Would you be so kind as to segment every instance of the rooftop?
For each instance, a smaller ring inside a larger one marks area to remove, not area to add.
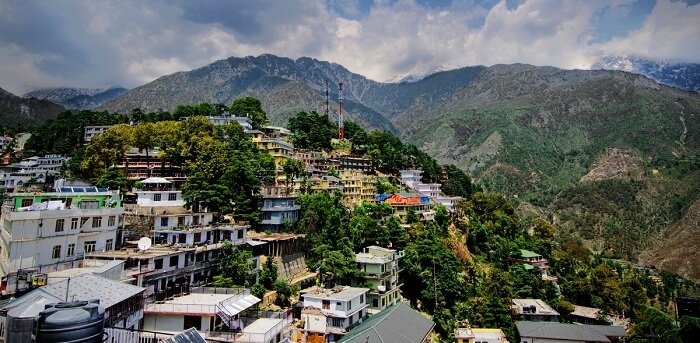
[[[574,305],[574,310],[571,314],[571,315],[581,317],[593,319],[596,319],[601,310],[597,308],[596,308]]]
[[[427,336],[431,333],[435,324],[429,319],[405,304],[401,303],[390,307],[370,317],[353,329],[338,342],[345,343],[419,343],[424,341]]]
[[[91,253],[86,257],[109,258],[117,258],[121,259],[128,258],[146,259],[150,258],[154,258],[180,253],[186,251],[195,251],[197,252],[218,249],[225,243],[217,243],[215,244],[210,244],[198,247],[185,247],[175,248],[168,246],[153,246],[145,251],[138,251],[138,249],[128,249],[109,251]]]
[[[598,342],[611,342],[608,337],[626,337],[628,336],[624,328],[619,326],[592,325],[570,324],[547,322],[541,322],[519,321],[516,325],[518,332],[521,337],[536,338],[540,338],[561,341],[575,341]]]
[[[545,302],[539,299],[512,299],[513,304],[512,308],[517,311],[518,314],[527,314],[550,315],[558,315],[560,314]],[[535,311],[525,312],[524,313],[523,308],[529,308],[534,307]]]
[[[542,255],[536,253],[528,250],[521,249],[520,252],[520,256],[523,258],[529,258],[542,257]]]
[[[272,241],[287,240],[291,239],[304,238],[305,236],[304,234],[282,233],[268,233],[253,231],[247,231],[247,237],[252,240],[263,241],[267,242]]]
[[[319,286],[314,286],[303,290],[299,292],[305,296],[317,298],[324,298],[336,300],[350,300],[363,294],[368,292],[370,290],[367,288],[360,288],[345,286],[338,286],[331,289],[318,287]]]
[[[242,330],[243,333],[249,333],[262,334],[266,333],[275,328],[279,323],[283,321],[283,319],[275,318],[259,318],[249,325]]]
[[[26,295],[16,300],[23,301],[22,299],[31,295],[36,296],[36,293],[43,294],[49,297],[53,297],[60,301],[65,301],[66,296],[68,296],[68,301],[79,301],[99,299],[106,309],[145,291],[145,288],[135,286],[117,281],[112,280],[90,274],[84,274],[63,281],[41,287],[32,291]]]

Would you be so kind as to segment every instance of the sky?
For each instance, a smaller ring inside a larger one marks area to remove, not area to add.
[[[306,56],[338,63],[353,71],[378,81],[390,80],[408,74],[419,74],[439,66],[447,68],[505,63],[526,63],[572,69],[588,69],[602,56],[632,56],[675,62],[700,62],[700,0],[276,0],[142,0],[138,1],[120,0],[0,0],[0,87],[17,94],[41,87],[98,87],[121,86],[132,88],[174,72],[194,69],[231,56],[255,56],[266,53],[295,58]]]

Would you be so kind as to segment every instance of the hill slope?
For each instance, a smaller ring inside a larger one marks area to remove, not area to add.
[[[34,98],[25,99],[17,96],[0,88],[0,124],[5,125],[28,124],[36,124],[55,117],[61,112],[65,110],[62,106],[46,100],[41,100]]]
[[[667,227],[684,216],[700,192],[700,116],[700,98],[698,94],[661,85],[643,76],[621,71],[599,70],[567,70],[518,64],[470,67],[436,73],[415,82],[380,83],[350,72],[341,66],[308,58],[294,60],[267,55],[257,57],[229,58],[196,70],[169,75],[132,90],[102,107],[109,110],[128,111],[137,107],[150,110],[171,108],[178,104],[205,101],[229,103],[236,97],[250,95],[260,97],[274,124],[282,124],[296,111],[314,109],[323,112],[325,86],[343,79],[348,116],[368,126],[393,130],[444,163],[453,163],[470,172],[489,190],[505,192],[514,200],[535,208],[549,216],[562,232],[585,238],[595,250],[633,260],[655,240],[662,239]],[[332,99],[337,99],[337,89],[331,86]]]
[[[74,88],[66,87],[60,87],[58,88],[47,88],[30,91],[23,95],[24,98],[34,98],[48,100],[61,105],[68,109],[86,110],[95,108],[129,91],[125,88],[119,87],[115,87],[103,89]]]
[[[630,57],[615,57],[609,56],[604,58],[593,66],[595,68],[613,70],[621,70],[644,75],[661,83],[687,90],[700,92],[700,64],[694,63],[675,63],[659,62],[646,59]]]

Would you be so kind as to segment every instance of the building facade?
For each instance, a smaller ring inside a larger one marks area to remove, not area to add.
[[[400,291],[402,284],[399,278],[400,268],[399,261],[404,255],[404,251],[398,251],[377,246],[371,246],[363,249],[361,253],[356,254],[355,261],[359,270],[365,273],[365,280],[370,288],[367,295],[367,303],[368,301],[367,313],[371,315],[379,312],[390,306],[401,302],[402,298]]]
[[[111,251],[115,249],[118,229],[122,226],[124,213],[118,194],[107,190],[93,187],[62,187],[58,192],[48,193],[8,193],[8,204],[2,207],[0,238],[0,263],[5,291],[12,292],[20,286],[17,277],[18,271],[82,258],[86,254],[101,251]]]
[[[261,219],[260,226],[261,230],[265,231],[269,230],[273,232],[278,232],[285,231],[287,225],[295,223],[299,220],[301,206],[296,203],[297,197],[297,192],[290,188],[278,186],[263,186],[261,195],[262,199],[260,208],[261,212]]]

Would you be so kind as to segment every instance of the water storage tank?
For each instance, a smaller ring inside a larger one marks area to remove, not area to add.
[[[80,301],[65,303],[60,303],[47,305],[45,310],[35,317],[33,335],[36,343],[63,343],[67,342],[84,343],[96,343],[101,342],[103,337],[104,315],[104,307],[99,304],[99,300],[91,300],[89,301]]]
[[[7,306],[11,309],[7,312],[5,335],[5,342],[22,343],[32,343],[32,333],[34,325],[34,318],[45,309],[46,305],[55,303],[56,299],[39,295],[26,295],[30,298],[22,299],[16,303],[11,303]]]

